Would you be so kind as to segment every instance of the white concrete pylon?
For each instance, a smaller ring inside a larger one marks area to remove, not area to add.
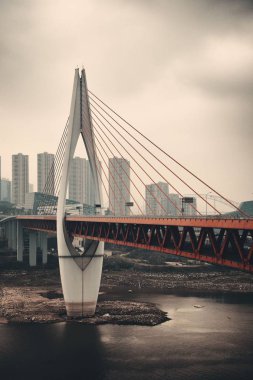
[[[104,248],[104,243],[93,241],[86,241],[84,254],[82,255],[76,252],[65,228],[65,204],[70,164],[73,157],[78,139],[81,133],[83,138],[90,164],[95,187],[95,192],[96,204],[101,204],[101,191],[98,178],[97,165],[97,161],[93,136],[93,131],[90,114],[85,73],[84,69],[79,75],[79,69],[75,69],[75,73],[71,104],[66,145],[59,194],[57,212],[57,238],[60,272],[64,298],[68,317],[78,317],[94,315],[96,306],[101,277]]]

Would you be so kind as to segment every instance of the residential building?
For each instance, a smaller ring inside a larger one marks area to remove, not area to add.
[[[17,205],[22,206],[24,205],[25,201],[25,194],[29,192],[29,159],[28,155],[24,155],[21,153],[19,153],[15,155],[12,155],[12,202]]]
[[[87,160],[83,158],[78,157],[74,157],[71,163],[69,175],[69,198],[77,202],[84,203],[85,201],[85,191],[86,175],[87,167],[86,162]]]
[[[5,178],[2,178],[1,181],[1,201],[4,201],[11,202],[11,181]]]
[[[55,177],[54,158],[54,154],[50,154],[50,153],[45,152],[43,153],[37,154],[37,191],[42,193],[42,192],[47,194],[54,195],[55,187]]]
[[[95,189],[93,177],[90,164],[89,165],[89,160],[86,160],[86,165],[85,184],[85,194],[84,203],[93,207],[94,207],[95,203],[96,203],[95,196]],[[96,169],[98,172],[98,180],[101,187],[101,178],[102,174],[101,169],[101,163],[102,162],[98,161],[98,165]]]
[[[78,202],[94,207],[95,203],[95,191],[94,182],[90,165],[88,160],[84,158],[76,157],[72,160],[70,169],[69,178],[69,198]],[[98,176],[98,180],[100,181],[101,175],[101,163],[99,162],[98,172],[99,172]]]
[[[180,216],[181,214],[182,205],[182,201],[178,194],[170,193],[168,199],[168,211],[170,216]]]
[[[159,183],[150,184],[145,186],[145,190],[146,210],[146,214],[149,215],[160,216],[164,216],[168,215],[169,211],[168,205],[169,187],[167,183],[161,182],[157,182]]]
[[[111,211],[114,215],[129,215],[130,208],[126,206],[126,203],[130,202],[130,162],[123,158],[114,157],[109,159],[109,207]]]

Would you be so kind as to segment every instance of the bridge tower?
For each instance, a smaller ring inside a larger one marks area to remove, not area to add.
[[[61,279],[64,298],[68,317],[75,317],[90,316],[94,314],[96,306],[101,277],[104,248],[104,242],[86,240],[84,253],[80,255],[73,246],[70,238],[65,227],[65,206],[70,164],[73,157],[79,136],[81,135],[86,149],[94,182],[95,194],[95,204],[101,205],[102,198],[100,183],[98,176],[98,162],[96,154],[89,102],[87,91],[87,83],[84,69],[79,74],[79,69],[75,69],[75,73],[71,103],[66,144],[58,202],[57,213],[57,235],[59,262]]]

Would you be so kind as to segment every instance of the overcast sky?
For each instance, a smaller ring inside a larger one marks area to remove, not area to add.
[[[69,112],[74,69],[83,65],[86,70],[89,88],[108,103],[146,135],[213,186],[235,201],[253,198],[252,168],[253,116],[253,2],[244,0],[121,0],[0,0],[0,117],[1,127],[0,154],[2,158],[2,175],[11,179],[11,154],[21,152],[30,156],[30,182],[36,184],[36,154],[44,151],[55,152]]]

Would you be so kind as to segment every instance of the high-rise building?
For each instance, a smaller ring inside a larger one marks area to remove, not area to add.
[[[11,202],[11,181],[5,178],[2,178],[1,181],[1,201],[4,201]]]
[[[19,153],[15,155],[12,155],[12,201],[14,204],[23,206],[25,202],[25,194],[30,191],[29,190],[29,159],[28,155],[24,155],[20,153]]]
[[[55,188],[54,179],[55,181],[54,154],[50,154],[50,153],[45,152],[43,153],[37,154],[37,191],[42,193],[43,192],[48,193],[46,194],[54,195]]]
[[[81,203],[85,203],[85,192],[86,174],[87,168],[86,161],[88,160],[78,157],[74,157],[71,163],[69,175],[69,198],[76,201]]]
[[[146,215],[163,216],[168,215],[169,211],[168,208],[168,203],[169,187],[167,183],[162,182],[158,182],[158,183],[146,185],[145,189],[146,209]]]
[[[169,193],[168,207],[169,215],[172,216],[177,216],[181,215],[182,203],[182,201],[178,194],[175,194],[171,193],[170,195]]]
[[[78,202],[94,207],[95,203],[95,191],[94,182],[89,162],[90,161],[84,158],[76,157],[71,162],[69,177],[69,198]],[[101,174],[101,165],[99,165],[98,170],[99,174],[98,175],[98,179],[100,182]]]
[[[126,203],[130,202],[130,162],[123,158],[114,157],[109,159],[109,207],[112,213],[116,215],[128,215],[130,210],[126,205]]]
[[[86,175],[85,194],[85,201],[84,203],[93,207],[94,207],[95,203],[96,203],[95,196],[95,189],[93,177],[90,164],[89,165],[89,160],[86,160]],[[102,175],[102,171],[101,162],[97,160],[98,183],[99,181],[100,186],[102,185],[101,181]]]

